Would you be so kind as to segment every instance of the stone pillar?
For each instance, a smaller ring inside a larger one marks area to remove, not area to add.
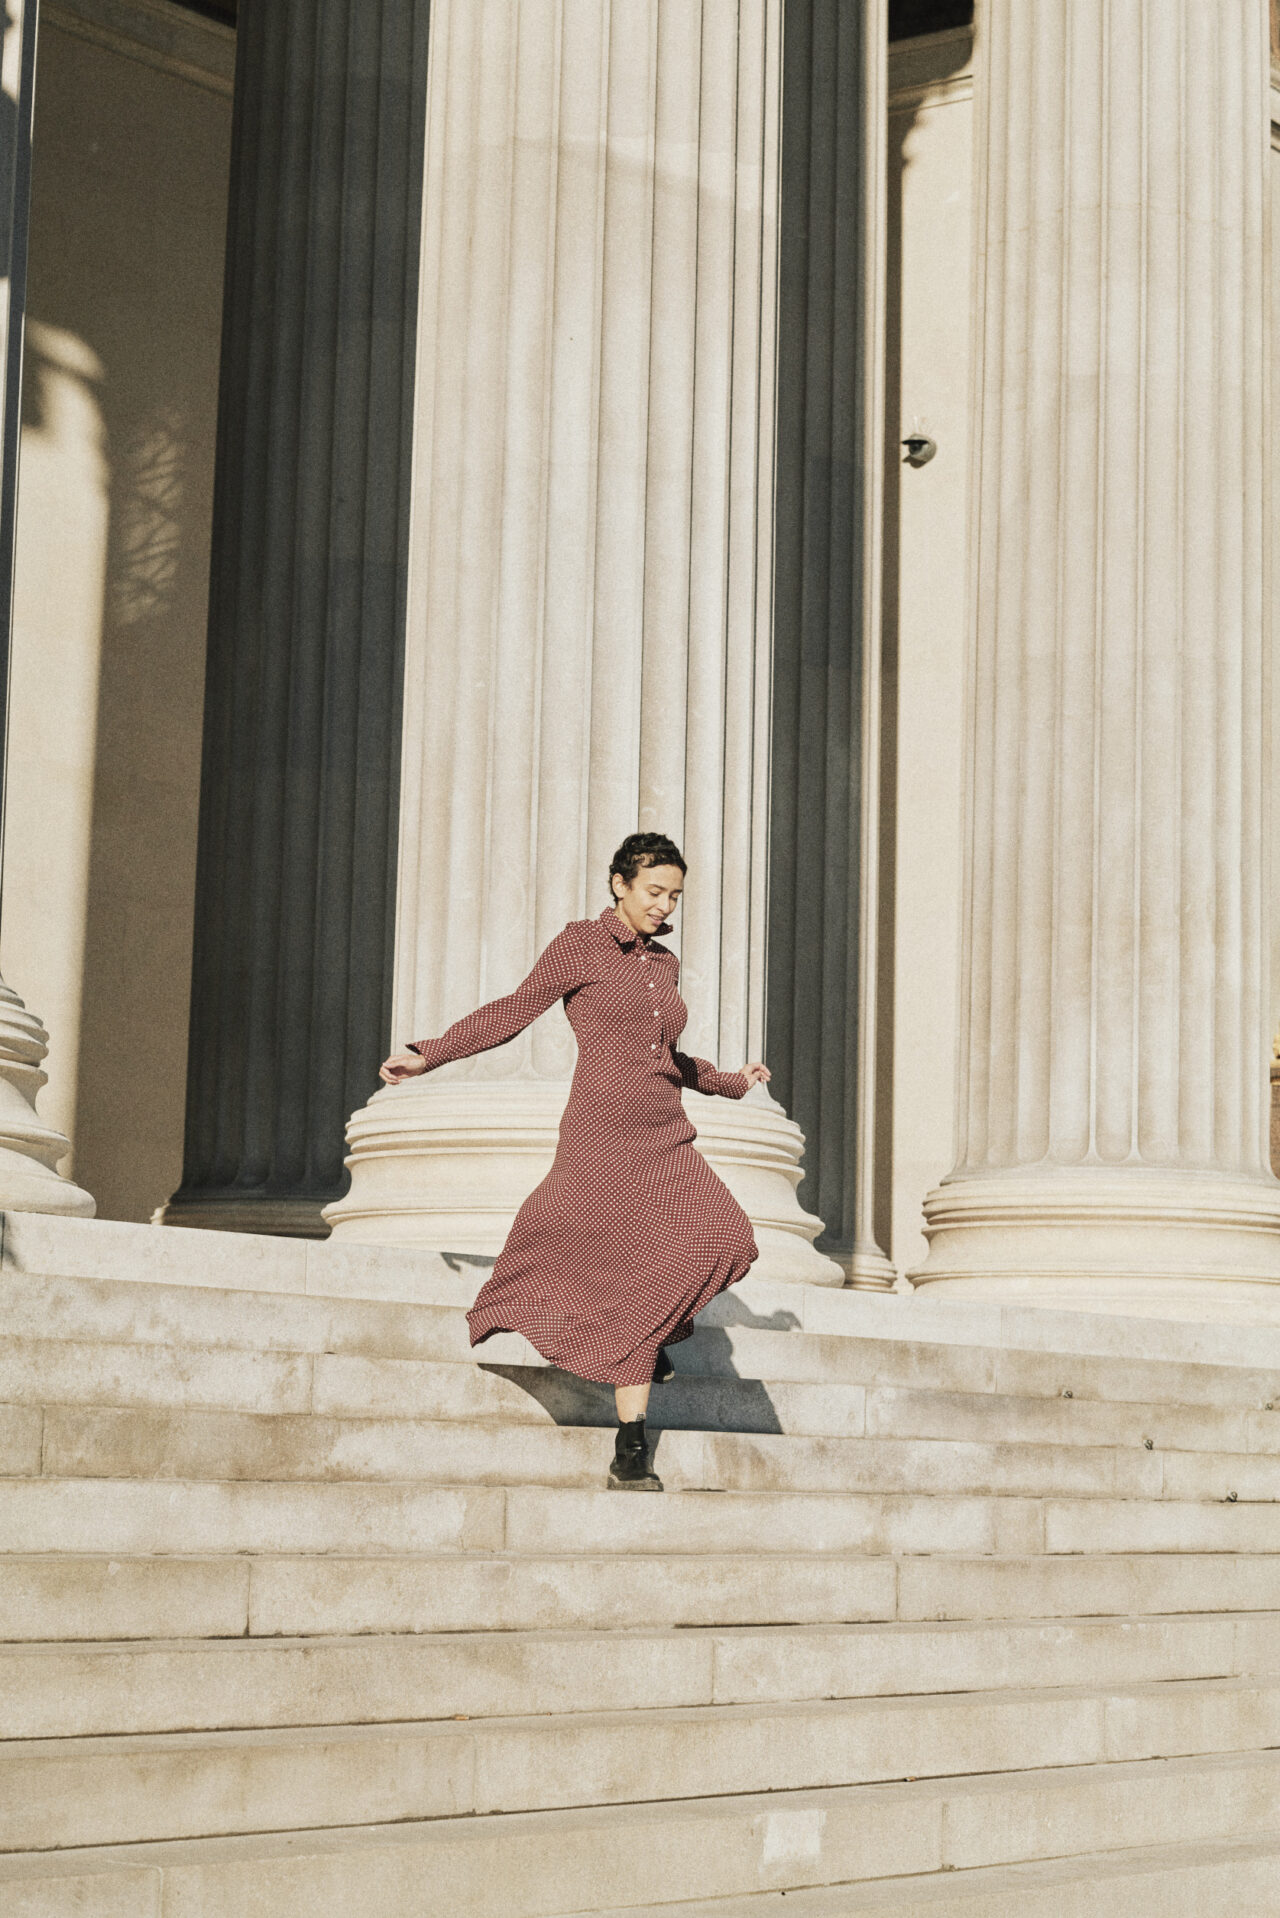
[[[322,1235],[321,1206],[343,1190],[343,1124],[388,1043],[401,688],[428,0],[244,0],[240,8],[217,462],[184,1175],[166,1222]]]
[[[925,1205],[930,1252],[918,1279],[959,1294],[1168,1312],[1279,1311],[1280,1192],[1267,1163],[1266,796],[1267,297],[1264,216],[1268,134],[1266,9],[1260,2],[1208,7],[1198,0],[987,0],[981,15],[973,542],[974,605],[959,1165]]]
[[[691,866],[679,937],[690,1049],[735,1066],[763,1050],[776,203],[781,0],[675,0],[624,6],[573,0],[435,0],[428,111],[395,997],[395,1038],[431,1035],[480,1002],[512,989],[562,924],[605,908],[610,853],[629,830],[662,829],[681,841]],[[352,1191],[327,1213],[336,1235],[496,1252],[517,1206],[548,1165],[575,1053],[559,1011],[510,1046],[378,1095],[350,1123]],[[801,1136],[776,1103],[757,1092],[739,1105],[689,1095],[704,1147],[754,1218],[766,1275],[840,1283],[841,1268],[812,1249],[820,1223],[797,1206]]]
[[[8,0],[0,59],[0,834],[3,820],[3,759],[6,742],[21,409],[31,152],[37,33],[37,0]],[[31,1211],[91,1217],[96,1207],[91,1196],[55,1170],[70,1149],[69,1139],[39,1119],[34,1102],[48,1078],[41,1068],[48,1051],[48,1033],[15,992],[0,979],[0,1211]]]

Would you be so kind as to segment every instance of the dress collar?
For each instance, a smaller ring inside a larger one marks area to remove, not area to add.
[[[618,913],[611,907],[603,910],[599,916],[600,920],[621,948],[630,949],[640,943],[648,945],[650,936],[631,932]],[[658,929],[654,937],[668,935],[672,929],[671,923],[664,923]]]

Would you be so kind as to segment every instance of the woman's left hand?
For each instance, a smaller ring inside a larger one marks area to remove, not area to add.
[[[768,1068],[762,1063],[747,1063],[741,1070],[743,1075],[748,1081],[749,1088],[759,1084],[767,1084],[771,1078],[771,1074]]]

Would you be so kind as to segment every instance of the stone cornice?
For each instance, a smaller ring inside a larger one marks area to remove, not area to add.
[[[233,89],[235,37],[234,29],[164,0],[46,0],[41,12],[43,21],[80,38],[229,98]]]
[[[889,87],[888,104],[891,113],[970,98],[973,91],[973,30],[968,26],[892,43],[889,49],[888,76]]]

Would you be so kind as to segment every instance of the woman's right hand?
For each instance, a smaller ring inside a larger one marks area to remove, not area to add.
[[[404,1051],[390,1056],[379,1069],[379,1076],[387,1085],[395,1085],[426,1071],[425,1063],[420,1054],[412,1051]]]

